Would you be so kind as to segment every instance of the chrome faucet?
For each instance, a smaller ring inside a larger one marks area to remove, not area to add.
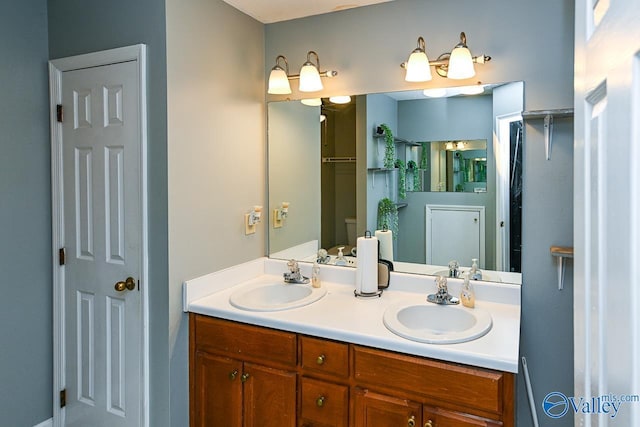
[[[298,263],[292,258],[287,264],[289,271],[283,274],[284,278],[284,282],[290,284],[306,284],[310,282],[309,278],[302,275],[300,271]]]
[[[437,286],[437,290],[436,294],[431,294],[427,296],[427,301],[433,303],[443,305],[454,305],[459,303],[459,299],[453,296],[448,293],[447,280],[444,276],[439,276],[435,279]]]
[[[448,265],[449,271],[449,277],[454,278],[458,278],[460,274],[459,264],[457,260],[451,260]]]

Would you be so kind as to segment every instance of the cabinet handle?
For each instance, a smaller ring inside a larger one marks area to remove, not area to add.
[[[324,354],[321,354],[317,359],[316,361],[318,365],[323,365],[325,361],[326,357]]]
[[[433,425],[432,420],[428,420],[424,425],[424,427],[433,427]]]
[[[316,405],[319,407],[323,407],[324,405],[325,397],[323,396],[321,396],[316,399]]]
[[[239,371],[235,370],[231,372],[230,372],[228,376],[231,381],[235,380],[237,376],[238,372]]]
[[[413,414],[408,420],[407,426],[410,427],[415,427],[415,417]]]
[[[241,378],[241,382],[244,383],[248,380],[250,375],[247,373],[243,373],[245,374],[242,374]]]

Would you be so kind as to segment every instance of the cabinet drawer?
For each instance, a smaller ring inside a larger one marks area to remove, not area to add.
[[[226,354],[232,357],[240,357],[245,360],[266,364],[272,362],[289,366],[295,366],[297,362],[297,345],[296,334],[260,327],[254,326],[198,315],[195,319],[195,328],[196,350],[202,350]]]
[[[337,426],[348,426],[348,417],[349,399],[348,387],[314,379],[301,377],[301,425],[308,425]]]
[[[462,406],[498,414],[502,412],[502,401],[504,382],[503,374],[499,372],[485,369],[470,367],[400,354],[396,354],[362,347],[354,346],[354,376],[357,384],[376,385],[388,389],[402,390],[406,392],[443,402],[448,402],[456,406]]]
[[[301,356],[301,365],[305,372],[321,372],[327,374],[348,378],[349,372],[348,344],[307,337],[304,336],[300,338]]]

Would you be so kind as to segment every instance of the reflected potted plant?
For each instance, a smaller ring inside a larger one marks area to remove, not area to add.
[[[396,159],[395,164],[395,168],[397,168],[399,172],[398,182],[399,194],[400,199],[406,199],[406,166],[404,161],[400,159]]]
[[[384,198],[379,201],[378,208],[378,221],[377,228],[380,230],[388,230],[392,231],[393,237],[395,239],[398,233],[398,212],[397,205],[388,198]]]
[[[385,139],[385,149],[384,164],[384,168],[388,169],[392,169],[394,167],[395,151],[395,143],[393,134],[391,130],[387,124],[382,123],[378,127],[378,134],[383,134]]]
[[[416,192],[420,191],[421,186],[420,183],[419,170],[415,161],[411,160],[407,162],[407,169],[412,172],[413,182],[412,191]]]

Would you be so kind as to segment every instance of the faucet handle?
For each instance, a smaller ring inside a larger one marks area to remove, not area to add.
[[[446,277],[442,276],[439,276],[436,278],[436,282],[438,293],[446,293],[448,292],[447,281]]]
[[[287,262],[287,266],[289,269],[291,273],[295,273],[300,270],[299,269],[298,262],[293,259],[292,259]]]

